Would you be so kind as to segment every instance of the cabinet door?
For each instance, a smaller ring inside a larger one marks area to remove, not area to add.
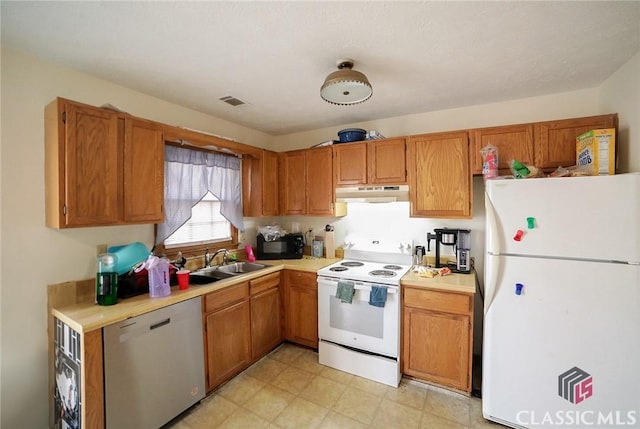
[[[280,198],[280,211],[282,215],[301,215],[306,213],[305,205],[306,201],[305,194],[306,190],[305,167],[305,150],[299,150],[295,151],[285,152],[279,154],[280,178],[279,184]]]
[[[333,146],[333,160],[334,182],[334,186],[349,186],[367,184],[367,143],[362,143],[358,143],[338,144]]]
[[[251,297],[251,329],[252,359],[256,359],[264,355],[282,342],[282,336],[280,310],[280,293],[278,288],[276,287],[257,294]]]
[[[262,193],[261,197],[262,205],[262,216],[277,216],[279,213],[278,188],[278,154],[275,152],[267,151],[263,151],[262,156],[262,188]]]
[[[306,150],[306,214],[317,216],[332,216],[334,213],[334,193],[332,169],[332,147],[322,147]]]
[[[521,125],[504,126],[470,130],[469,134],[471,141],[472,174],[482,174],[482,157],[479,151],[489,143],[498,148],[498,159],[499,163],[498,167],[502,174],[509,174],[509,162],[515,159],[525,164],[534,165],[533,134],[533,124]]]
[[[469,169],[469,146],[466,132],[459,133],[442,133],[412,136],[409,141],[408,159],[409,163],[410,203],[410,213],[412,217],[456,218],[470,218],[472,201],[471,176]]]
[[[593,129],[606,128],[617,128],[617,115],[606,115],[536,123],[534,127],[535,149],[535,166],[546,169],[552,170],[560,166],[566,167],[576,165],[576,138],[583,133]]]
[[[466,315],[443,313],[409,307],[405,307],[403,318],[403,373],[440,384],[469,392],[471,387],[470,378],[470,317]]]
[[[290,341],[311,347],[318,348],[318,315],[317,278],[314,273],[287,270],[284,277],[285,295],[285,338]]]
[[[279,214],[278,188],[278,154],[270,151],[262,150],[259,158],[253,157],[249,155],[243,157],[242,162],[242,182],[243,214],[248,217],[275,216]]]
[[[130,118],[124,118],[125,126],[123,160],[124,184],[123,191],[124,195],[123,220],[129,223],[143,222],[148,223],[161,223],[164,218],[163,214],[164,192],[164,145],[162,131],[156,123]]]
[[[65,165],[60,171],[65,180],[64,189],[60,196],[63,209],[66,213],[66,221],[64,226],[90,226],[116,224],[119,219],[120,194],[122,175],[120,174],[121,160],[119,156],[118,133],[118,122],[116,114],[104,110],[66,102],[63,114],[66,118],[64,126],[65,130],[64,153]]]
[[[406,170],[406,142],[403,137],[402,139],[392,139],[368,142],[368,184],[403,184],[407,183]]]
[[[206,389],[211,390],[243,370],[250,362],[250,302],[246,300],[207,315],[205,320],[206,336],[208,385]]]

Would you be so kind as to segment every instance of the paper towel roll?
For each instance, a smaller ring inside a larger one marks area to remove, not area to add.
[[[334,231],[326,231],[325,234],[325,257],[328,258],[335,258],[335,242]]]

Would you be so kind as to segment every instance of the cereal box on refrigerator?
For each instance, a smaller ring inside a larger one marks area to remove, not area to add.
[[[615,174],[615,128],[609,128],[607,129],[595,129],[582,134],[576,138],[576,162],[578,170],[589,175],[611,175]]]

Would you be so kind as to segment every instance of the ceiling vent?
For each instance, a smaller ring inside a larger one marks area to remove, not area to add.
[[[220,98],[220,100],[232,106],[237,106],[241,105],[246,104],[245,102],[239,99],[232,96],[227,96]]]

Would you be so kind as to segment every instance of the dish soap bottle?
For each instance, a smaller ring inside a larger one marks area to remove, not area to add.
[[[117,258],[116,254],[106,253],[98,256],[97,260],[96,289],[96,304],[106,306],[116,304],[118,299],[117,292],[118,275],[117,272]]]
[[[252,248],[250,245],[246,245],[245,247],[245,251],[247,259],[249,262],[253,262],[257,261]]]

